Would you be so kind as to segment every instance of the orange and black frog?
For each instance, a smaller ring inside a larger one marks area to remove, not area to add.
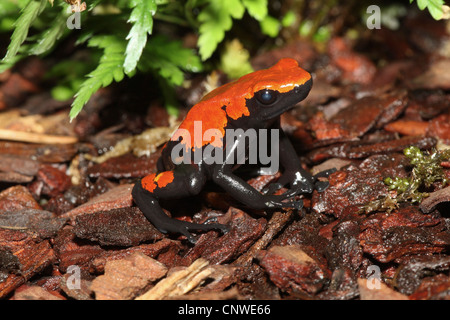
[[[158,203],[159,199],[178,199],[199,194],[207,180],[211,180],[244,205],[254,209],[302,208],[303,204],[302,200],[293,200],[296,195],[310,193],[314,190],[324,191],[329,182],[317,180],[319,176],[327,176],[331,171],[320,173],[314,176],[302,168],[299,158],[288,138],[280,128],[280,115],[291,108],[297,103],[305,99],[312,87],[312,77],[308,72],[299,67],[295,59],[285,58],[270,68],[248,74],[233,82],[224,85],[208,93],[200,102],[193,106],[170,140],[164,147],[157,166],[158,173],[148,175],[136,183],[132,192],[133,199],[149,221],[163,233],[172,232],[184,234],[190,242],[196,243],[191,231],[218,229],[227,232],[227,226],[213,222],[201,224],[173,219],[166,215]],[[272,173],[278,170],[278,163],[281,167],[282,174],[278,180],[260,193],[233,171],[244,162],[268,164]],[[281,194],[273,194],[284,186],[289,189]]]

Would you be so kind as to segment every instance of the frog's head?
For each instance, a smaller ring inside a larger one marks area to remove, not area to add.
[[[253,88],[254,96],[246,100],[246,104],[251,116],[261,121],[265,121],[276,118],[284,112],[290,109],[296,104],[306,98],[312,87],[312,79],[311,74],[299,67],[297,61],[286,58],[281,60],[271,68],[253,73],[253,81],[255,81]]]

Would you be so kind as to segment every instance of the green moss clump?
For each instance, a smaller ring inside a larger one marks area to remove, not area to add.
[[[376,211],[383,211],[390,212],[397,208],[400,203],[409,201],[413,203],[420,203],[424,198],[428,196],[428,193],[419,191],[421,187],[429,188],[434,183],[440,181],[443,188],[450,182],[446,176],[440,162],[450,159],[450,149],[444,150],[432,150],[432,152],[423,152],[415,146],[411,146],[403,150],[404,155],[409,159],[412,169],[410,177],[403,178],[397,177],[388,177],[384,179],[384,183],[388,186],[388,190],[397,192],[395,198],[389,194],[379,199],[377,199],[366,204],[361,208],[360,213],[370,213]]]

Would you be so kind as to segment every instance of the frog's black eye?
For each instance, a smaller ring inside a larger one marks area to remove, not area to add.
[[[259,102],[265,105],[270,105],[274,103],[277,99],[278,95],[278,92],[273,90],[265,89],[260,91],[259,90],[256,94],[256,97]]]

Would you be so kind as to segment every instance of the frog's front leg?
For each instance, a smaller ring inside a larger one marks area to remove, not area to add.
[[[160,231],[164,233],[171,232],[180,233],[186,236],[191,243],[195,243],[195,239],[190,232],[200,230],[205,231],[215,229],[219,229],[225,232],[229,230],[225,225],[217,224],[202,224],[192,223],[171,218],[165,214],[158,202],[159,199],[177,199],[198,194],[201,190],[206,180],[204,173],[199,170],[197,166],[186,164],[178,165],[173,171],[165,171],[158,174],[152,174],[137,182],[133,188],[132,195],[134,200],[147,219]]]
[[[272,194],[286,185],[290,185],[290,189],[297,190],[297,194],[308,193],[312,193],[315,188],[319,192],[324,191],[329,185],[328,181],[321,181],[317,179],[320,177],[326,177],[337,170],[333,169],[327,170],[314,175],[302,168],[300,161],[289,139],[280,127],[280,132],[279,149],[280,163],[284,170],[282,175],[277,182],[270,185],[262,191],[265,194]]]
[[[225,165],[216,165],[213,170],[212,178],[215,183],[221,187],[236,200],[253,209],[291,208],[301,209],[303,205],[303,201],[292,201],[284,202],[282,201],[293,197],[298,194],[297,190],[292,190],[280,195],[264,195],[251,186],[244,180],[237,176],[232,171],[232,165],[223,164]]]

